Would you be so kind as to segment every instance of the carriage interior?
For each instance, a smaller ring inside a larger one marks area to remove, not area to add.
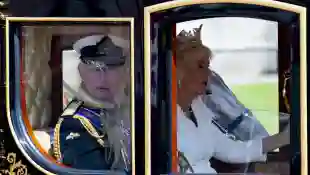
[[[77,64],[78,57],[73,57],[70,55],[63,54],[63,52],[73,53],[72,47],[73,43],[82,37],[92,34],[108,34],[129,39],[129,32],[127,26],[112,26],[92,26],[23,26],[22,44],[23,80],[28,120],[32,127],[33,132],[44,151],[48,152],[50,145],[50,135],[51,130],[55,125],[65,106],[69,99],[74,94],[64,93],[67,88],[63,86],[63,82],[67,83],[70,79],[77,79],[76,76],[79,76],[76,71],[72,72]],[[76,83],[72,85],[71,89],[77,90]],[[65,76],[67,79],[63,80]]]
[[[297,116],[291,117],[292,114],[299,115],[296,112],[297,103],[293,105],[291,97],[297,95],[299,76],[298,74],[292,74],[292,69],[298,70],[300,57],[298,54],[299,49],[298,40],[298,35],[297,31],[298,25],[293,13],[280,11],[274,11],[270,9],[257,9],[257,6],[247,7],[240,5],[230,6],[226,4],[209,4],[205,5],[186,5],[182,7],[174,8],[164,11],[160,11],[152,12],[151,18],[154,18],[153,25],[150,30],[154,30],[154,45],[161,49],[154,49],[155,54],[161,55],[159,57],[171,58],[170,52],[159,47],[165,48],[169,43],[168,39],[161,39],[161,37],[165,38],[168,35],[176,35],[183,29],[178,29],[178,24],[183,23],[183,28],[198,28],[200,24],[192,25],[192,21],[201,20],[201,21],[216,20],[223,18],[251,18],[273,22],[276,24],[276,32],[269,35],[277,35],[276,46],[277,44],[276,59],[276,65],[275,74],[277,78],[276,89],[275,93],[277,93],[276,100],[278,104],[277,112],[277,116],[270,116],[270,118],[277,118],[277,122],[272,124],[274,128],[278,128],[277,132],[281,132],[290,121],[294,126],[298,125],[299,120]],[[237,164],[225,163],[213,158],[211,162],[213,168],[220,173],[259,173],[282,174],[287,174],[290,170],[290,164],[294,156],[291,151],[300,149],[295,146],[287,146],[273,152],[268,153],[266,163],[255,162],[248,164]],[[206,31],[212,31],[220,32],[222,29],[211,26],[211,22],[204,26]],[[226,41],[222,39],[227,36],[225,32],[223,35],[209,36],[212,41],[217,40]],[[240,61],[233,63],[237,67],[236,69],[247,66],[245,61]],[[226,68],[230,66],[225,65],[233,62],[225,59],[219,66]],[[172,98],[164,94],[164,91],[159,98],[167,99],[168,102]],[[173,160],[172,167],[177,167],[179,161]],[[157,105],[164,111],[166,107],[158,102]],[[234,27],[220,25],[219,26],[228,28],[228,30]],[[250,62],[252,57],[248,56],[246,61]],[[207,47],[209,41],[202,41]],[[213,61],[217,62],[216,57],[211,62],[211,69]],[[177,150],[175,143],[172,150]],[[164,79],[163,81],[167,81],[168,86],[170,80]],[[236,43],[244,41],[241,38],[240,41],[234,41]],[[259,15],[254,10],[260,10]],[[226,43],[221,43],[223,47],[226,46]],[[178,152],[173,155],[177,157]],[[172,64],[166,61],[165,64]],[[155,134],[154,138],[160,135]],[[159,87],[163,91],[164,87]],[[175,141],[177,137],[174,133]],[[222,23],[227,23],[228,20]],[[252,68],[257,70],[257,67]],[[253,90],[251,93],[255,93]],[[256,100],[254,97],[252,100]]]

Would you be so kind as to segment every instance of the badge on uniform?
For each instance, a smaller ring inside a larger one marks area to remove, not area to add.
[[[66,140],[73,140],[81,136],[80,135],[79,133],[75,133],[71,132],[66,138]]]

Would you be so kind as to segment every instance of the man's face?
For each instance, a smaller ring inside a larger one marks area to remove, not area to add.
[[[111,101],[113,101],[116,94],[121,92],[119,91],[122,90],[122,85],[124,85],[125,81],[128,78],[124,77],[128,75],[125,74],[124,66],[121,66],[104,69],[104,70],[96,68],[94,65],[90,65],[81,63],[79,65],[79,69],[80,75],[88,93],[98,100],[107,101],[113,102]]]

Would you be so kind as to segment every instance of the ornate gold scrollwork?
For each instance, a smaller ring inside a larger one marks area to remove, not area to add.
[[[6,160],[5,153],[6,155],[6,151],[4,145],[4,137],[3,133],[4,135],[4,131],[1,127],[0,130],[0,170],[3,164],[4,160]]]
[[[0,0],[0,9],[1,10],[5,9],[6,9],[9,3],[9,0]],[[1,11],[0,12],[0,19],[6,19],[4,18],[8,15],[2,13]]]
[[[28,172],[27,166],[21,163],[23,162],[20,159],[17,163],[16,158],[16,153],[11,152],[11,153],[8,154],[6,158],[7,163],[9,164],[8,167],[0,167],[0,174],[7,175],[29,175]]]
[[[286,108],[288,113],[290,113],[291,112],[290,107],[289,101],[287,96],[287,92],[286,90],[288,89],[286,89],[288,82],[291,78],[291,73],[290,69],[286,71],[285,71],[283,75],[284,79],[283,89],[282,90],[282,96],[284,100],[284,104]]]

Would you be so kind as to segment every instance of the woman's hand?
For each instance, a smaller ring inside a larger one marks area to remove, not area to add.
[[[263,153],[266,153],[276,149],[290,144],[290,123],[289,123],[282,132],[279,133],[265,138],[264,137],[262,141],[263,147]]]

